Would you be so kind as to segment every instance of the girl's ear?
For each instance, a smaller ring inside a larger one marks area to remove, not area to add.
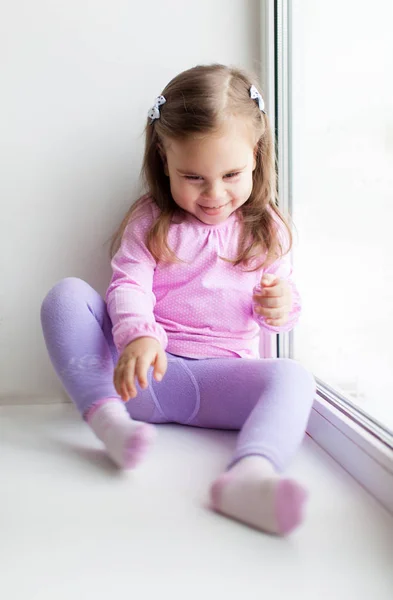
[[[169,176],[169,172],[167,164],[167,160],[165,152],[162,146],[159,143],[158,148],[158,150],[162,161],[163,163],[164,171],[166,176]]]

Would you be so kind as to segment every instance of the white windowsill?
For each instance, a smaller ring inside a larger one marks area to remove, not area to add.
[[[393,452],[364,429],[320,397],[316,396],[306,432],[331,456],[366,489],[393,515]]]
[[[161,426],[155,447],[141,468],[133,473],[121,473],[113,467],[96,439],[70,403],[38,406],[0,406],[0,470],[2,481],[0,500],[0,594],[8,600],[33,599],[79,600],[129,596],[189,600],[220,597],[230,599],[267,597],[271,600],[291,598],[313,599],[317,589],[320,599],[391,600],[393,591],[393,573],[391,567],[393,518],[307,435],[287,474],[301,480],[311,492],[305,524],[286,540],[263,534],[212,513],[205,507],[209,484],[226,465],[235,443],[236,433],[167,425]]]

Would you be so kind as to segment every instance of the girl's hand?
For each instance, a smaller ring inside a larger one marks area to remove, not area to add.
[[[262,291],[253,295],[253,299],[256,304],[255,308],[255,312],[265,317],[267,325],[278,326],[284,325],[287,321],[292,307],[292,294],[290,286],[286,281],[272,274],[264,274],[261,280]]]
[[[154,377],[157,381],[161,381],[167,369],[167,360],[166,355],[161,345],[156,339],[149,337],[141,337],[128,344],[122,353],[115,368],[114,377],[114,387],[125,403],[130,398],[135,398],[137,395],[137,389],[135,383],[136,377],[142,389],[148,388],[147,373],[150,366],[154,366]]]

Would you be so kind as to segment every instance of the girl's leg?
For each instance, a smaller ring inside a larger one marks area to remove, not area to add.
[[[262,360],[224,359],[194,360],[169,356],[168,370],[162,383],[150,380],[150,390],[139,390],[137,399],[127,403],[127,409],[134,419],[158,423],[175,422],[204,427],[242,429],[230,470],[212,486],[213,502],[217,510],[265,530],[285,533],[295,526],[300,519],[303,490],[297,483],[278,477],[277,472],[284,469],[301,442],[312,402],[315,385],[312,376],[296,362],[283,359]],[[43,303],[41,313],[44,336],[53,365],[66,390],[92,428],[104,443],[115,462],[121,466],[130,466],[137,461],[151,434],[148,426],[132,421],[113,387],[113,370],[117,357],[111,334],[111,325],[104,301],[87,283],[75,278],[68,278],[58,283],[48,294]]]
[[[271,462],[278,473],[286,469],[303,439],[315,392],[315,381],[312,375],[297,361],[289,359],[212,359],[200,361],[187,361],[187,365],[198,384],[200,395],[200,407],[198,413],[190,424],[202,427],[234,429],[240,429],[235,451],[228,468],[230,468],[243,458],[255,455],[262,456]]]
[[[281,476],[280,472],[287,467],[303,438],[315,391],[315,380],[297,361],[286,359],[267,359],[257,360],[235,359],[219,359],[197,360],[172,358],[179,363],[176,369],[170,369],[161,384],[152,384],[163,414],[173,421],[203,427],[230,429],[241,429],[234,455],[229,466],[229,470],[216,481],[212,488],[213,507],[220,512],[263,530],[276,533],[287,533],[301,522],[303,506],[306,494],[304,489],[296,482]]]
[[[151,426],[133,422],[113,385],[113,373],[117,358],[117,352],[113,342],[111,330],[112,326],[104,301],[98,293],[85,282],[76,278],[66,278],[52,288],[43,301],[41,311],[41,319],[45,341],[54,368],[68,394],[98,437],[103,441],[111,458],[121,467],[129,468],[138,463],[153,434]],[[154,419],[154,403],[146,401],[145,406],[145,420]]]
[[[234,360],[217,365],[215,384],[201,406],[201,410],[194,423],[200,425],[220,425],[220,406],[225,407],[222,416],[227,421],[229,411],[234,424],[241,428],[235,452],[227,472],[216,480],[211,489],[212,506],[217,511],[270,533],[287,534],[303,521],[304,504],[307,494],[303,487],[295,481],[279,475],[287,466],[302,441],[313,401],[315,386],[314,378],[297,362],[287,359],[271,359],[258,361]],[[207,388],[206,376],[213,377],[215,364],[211,364],[209,370],[203,374],[198,373],[202,386]],[[225,378],[230,381],[230,389],[226,389]],[[246,420],[244,413],[246,406],[248,410]],[[222,386],[217,386],[218,375]]]

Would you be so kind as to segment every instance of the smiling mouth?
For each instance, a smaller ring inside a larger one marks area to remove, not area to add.
[[[206,215],[212,217],[216,216],[220,216],[226,212],[223,209],[231,202],[229,202],[222,205],[217,206],[213,207],[208,207],[200,205],[199,205],[202,212]]]
[[[221,205],[215,206],[205,206],[201,205],[199,206],[203,209],[211,210],[218,209],[222,208],[228,204],[230,203],[228,202]]]

